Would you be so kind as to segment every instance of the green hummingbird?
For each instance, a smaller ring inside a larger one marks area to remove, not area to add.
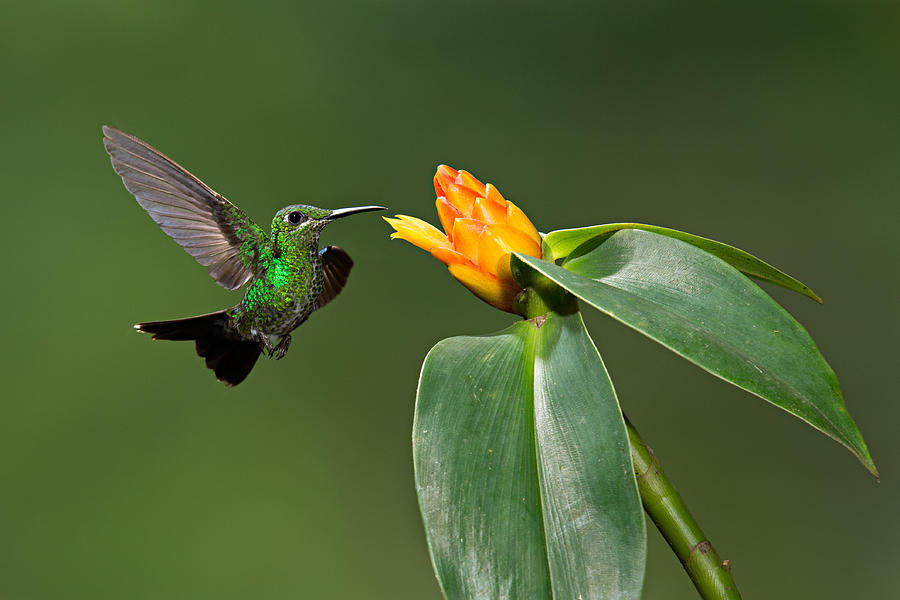
[[[325,226],[336,219],[363,212],[386,209],[380,206],[367,206],[329,210],[301,204],[288,206],[276,212],[269,235],[234,205],[166,156],[145,142],[113,127],[103,126],[104,144],[116,173],[121,176],[125,186],[161,229],[205,267],[218,284],[232,291],[250,282],[245,295],[239,304],[225,310],[189,318],[135,324],[138,331],[152,334],[154,339],[195,341],[197,351],[219,380],[232,387],[245,379],[264,350],[279,359],[284,356],[291,342],[291,332],[302,324],[311,314],[331,301],[346,284],[353,262],[344,250],[334,245],[319,249],[320,233]]]

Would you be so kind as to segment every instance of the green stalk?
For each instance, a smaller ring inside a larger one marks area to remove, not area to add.
[[[653,452],[641,438],[626,416],[626,422],[635,473],[644,508],[677,556],[703,599],[708,600],[740,600],[741,597],[731,576],[730,563],[722,560],[691,515],[680,496],[663,472]]]

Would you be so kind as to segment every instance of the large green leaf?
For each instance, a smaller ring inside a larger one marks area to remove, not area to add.
[[[626,229],[640,229],[681,240],[717,256],[747,275],[795,291],[821,303],[821,299],[806,285],[767,263],[744,251],[729,245],[709,239],[672,229],[651,225],[632,223],[617,223],[554,231],[545,236],[543,242],[543,257],[551,262],[590,250],[593,244],[598,244],[604,239],[615,232]]]
[[[546,557],[534,447],[534,428],[531,403],[533,391],[530,332],[526,324],[519,324],[494,336],[449,338],[436,345],[425,358],[419,384],[413,430],[413,446],[416,486],[434,568],[446,598],[549,598],[551,589]]]
[[[524,321],[492,336],[451,338],[438,343],[425,359],[419,384],[413,433],[416,485],[435,572],[447,599],[639,598],[642,584],[645,558],[645,525],[633,472],[627,436],[618,403],[603,362],[586,333],[579,313],[564,316],[552,313],[545,319]]]
[[[536,258],[517,254],[515,268],[523,268],[522,263],[539,272],[584,301],[655,340],[704,369],[788,411],[846,446],[876,476],[877,472],[860,433],[846,409],[835,374],[819,352],[806,330],[757,286],[724,261],[682,241],[633,228],[617,232],[593,250],[566,262],[564,268]]]

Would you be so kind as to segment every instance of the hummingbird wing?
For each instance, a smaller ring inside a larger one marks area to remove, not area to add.
[[[320,309],[337,296],[346,283],[353,265],[353,261],[343,249],[337,246],[327,246],[320,251],[323,264],[324,283],[322,291],[317,300],[316,309]]]
[[[121,176],[125,186],[161,229],[205,267],[218,284],[228,289],[238,289],[254,275],[253,267],[257,262],[260,250],[268,241],[266,233],[239,209],[175,162],[145,142],[115,128],[103,126],[104,145],[110,157],[114,170]]]

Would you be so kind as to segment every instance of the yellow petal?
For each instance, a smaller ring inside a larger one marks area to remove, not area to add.
[[[431,250],[431,254],[437,259],[446,265],[464,264],[474,267],[474,264],[464,255],[452,249],[441,247],[437,247]]]
[[[446,191],[446,197],[449,202],[466,217],[472,216],[472,210],[476,196],[475,192],[468,188],[454,184],[450,184]]]
[[[478,264],[481,269],[486,272],[496,276],[501,279],[512,281],[512,277],[509,265],[509,257],[513,249],[506,244],[503,239],[494,233],[493,234],[492,226],[488,226],[479,238],[478,251]]]
[[[478,264],[478,249],[479,239],[484,231],[485,226],[482,222],[471,219],[456,219],[454,223],[452,235],[454,249],[469,258],[473,263]]]
[[[484,198],[476,198],[473,207],[472,214],[472,218],[482,221],[489,224],[494,223],[507,223],[507,209],[505,203],[501,205],[491,202]]]
[[[486,185],[486,189],[485,198],[489,201],[493,203],[503,207],[504,210],[506,210],[507,201],[493,185],[490,183]]]
[[[517,294],[521,291],[517,285],[502,281],[494,276],[467,265],[457,264],[448,267],[451,274],[468,289],[478,297],[488,303],[502,310],[514,313],[514,300]]]
[[[491,234],[499,238],[510,252],[517,252],[539,258],[541,257],[541,245],[524,232],[509,225],[499,224],[493,224],[487,226]]]
[[[452,248],[446,235],[430,224],[420,219],[404,215],[397,215],[396,218],[382,217],[395,229],[395,233],[391,234],[391,239],[403,239],[429,252],[436,247]]]
[[[436,206],[439,218],[443,228],[452,242],[452,232],[455,219],[460,218],[464,218],[464,215],[452,205],[447,200],[444,196],[439,196],[436,201]]]
[[[458,172],[452,168],[446,165],[438,165],[434,179],[434,185],[437,196],[446,196],[446,192],[450,185],[453,184],[458,176]]]
[[[507,224],[516,229],[524,233],[534,241],[539,249],[541,245],[541,239],[539,233],[524,213],[515,205],[511,202],[507,202]],[[540,253],[533,256],[540,257]]]
[[[466,171],[460,170],[456,178],[455,183],[460,186],[470,190],[477,196],[484,197],[485,195],[485,185],[469,173]]]

